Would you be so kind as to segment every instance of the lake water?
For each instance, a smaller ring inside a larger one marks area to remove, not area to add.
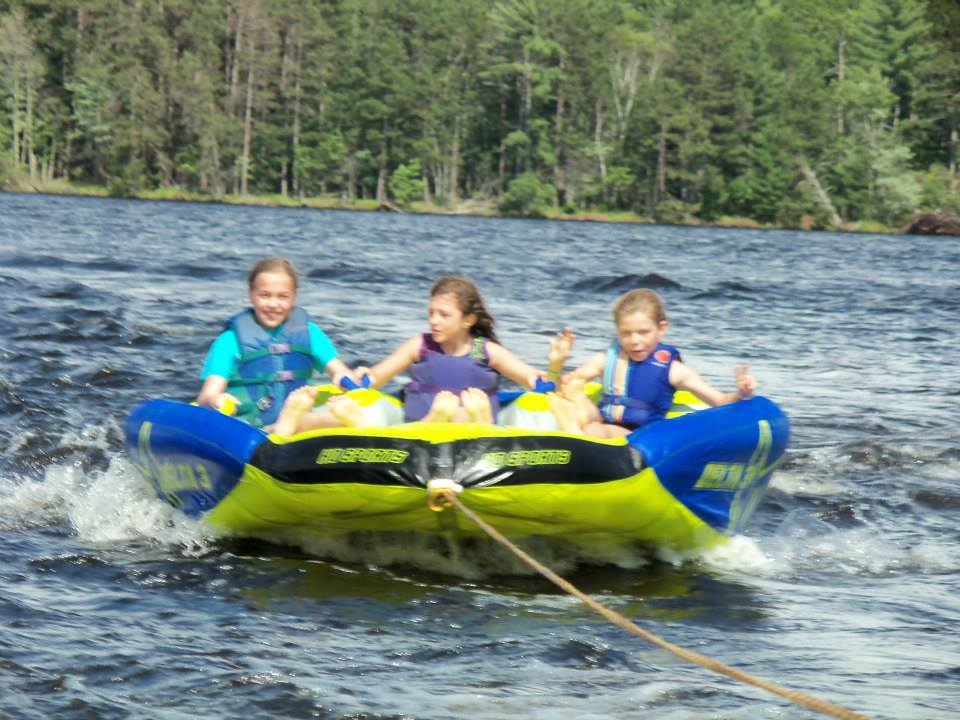
[[[794,423],[791,450],[744,537],[697,557],[624,558],[618,565],[583,564],[559,554],[541,558],[587,592],[664,638],[763,678],[879,718],[955,719],[960,701],[960,272],[960,239],[576,223],[238,207],[0,194],[0,718],[657,718],[813,718],[815,713],[677,659],[606,622],[493,547],[301,547],[221,537],[156,500],[127,460],[120,431],[125,414],[146,397],[193,398],[204,353],[226,317],[245,305],[246,271],[262,255],[286,254],[305,275],[299,297],[351,365],[375,362],[405,338],[424,330],[428,286],[439,273],[468,272],[483,288],[505,346],[542,367],[550,335],[567,323],[577,331],[576,361],[606,347],[613,332],[608,305],[622,291],[645,284],[663,293],[673,325],[667,339],[714,385],[730,388],[736,363],[749,361],[764,393],[784,406]]]

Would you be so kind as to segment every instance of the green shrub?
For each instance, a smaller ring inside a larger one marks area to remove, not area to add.
[[[509,185],[499,205],[499,211],[507,216],[544,218],[554,202],[555,194],[553,186],[540,180],[534,173],[525,173],[512,180]]]
[[[958,182],[943,165],[935,164],[921,176],[920,209],[924,210],[960,213],[960,188]]]
[[[667,197],[656,206],[653,216],[658,223],[669,224],[682,224],[689,221],[700,209],[699,205],[687,203],[673,197]]]
[[[409,208],[413,201],[423,199],[423,182],[421,176],[421,166],[419,160],[414,160],[407,164],[401,165],[391,174],[390,187],[391,194],[397,204],[404,208]]]

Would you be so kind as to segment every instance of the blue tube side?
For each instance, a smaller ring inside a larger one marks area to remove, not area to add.
[[[789,441],[789,419],[776,404],[763,396],[749,400],[687,414],[673,419],[660,421],[631,433],[627,440],[643,454],[646,464],[654,469],[665,488],[702,520],[724,534],[734,534],[741,531],[766,491],[772,473],[782,459]]]
[[[233,489],[242,474],[246,463],[257,446],[266,439],[266,433],[237,419],[207,408],[167,399],[153,399],[141,404],[130,413],[124,427],[127,448],[132,460],[160,497],[192,517],[210,509]]]

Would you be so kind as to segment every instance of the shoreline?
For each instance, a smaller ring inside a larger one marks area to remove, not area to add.
[[[186,202],[259,207],[278,207],[375,212],[393,212],[401,214],[448,215],[456,216],[554,220],[569,222],[585,222],[758,230],[780,230],[875,234],[906,234],[905,229],[872,222],[849,223],[839,228],[817,227],[811,222],[795,226],[764,224],[747,217],[724,217],[712,222],[690,218],[677,222],[666,222],[624,211],[609,212],[588,210],[571,214],[555,209],[549,210],[541,217],[511,215],[497,212],[495,202],[470,199],[461,200],[456,206],[448,207],[422,201],[412,203],[408,208],[402,209],[392,203],[380,204],[376,200],[358,199],[348,201],[332,196],[313,196],[300,199],[281,195],[230,195],[216,196],[187,190],[174,186],[119,195],[111,192],[106,186],[79,184],[57,180],[36,184],[13,181],[6,187],[0,187],[0,192],[172,202]]]

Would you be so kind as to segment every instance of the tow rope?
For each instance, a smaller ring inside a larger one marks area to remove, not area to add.
[[[793,703],[830,717],[846,720],[870,720],[867,716],[799,691],[795,691],[729,666],[705,655],[674,644],[642,628],[621,614],[604,605],[580,590],[570,582],[541,563],[516,545],[463,504],[457,496],[463,489],[460,485],[446,479],[428,481],[428,505],[432,510],[441,511],[447,507],[454,507],[493,539],[503,545],[517,557],[567,593],[575,597],[614,624],[683,659],[746,684],[755,686],[782,697]]]

